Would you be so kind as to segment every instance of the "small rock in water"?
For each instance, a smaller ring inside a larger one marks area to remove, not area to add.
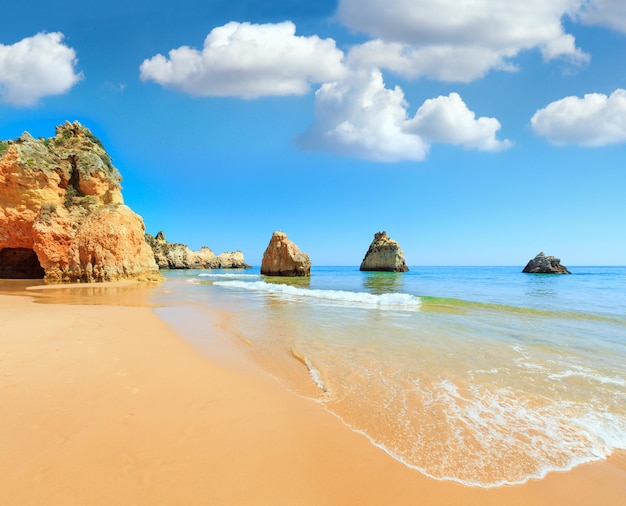
[[[261,270],[261,274],[269,276],[297,276],[306,277],[310,276],[311,264],[309,256],[301,251],[293,242],[288,239],[285,233],[278,231],[273,233],[269,244],[263,255]]]
[[[403,251],[397,242],[388,237],[385,231],[375,233],[374,239],[369,248],[360,266],[360,271],[377,271],[400,272],[405,272],[409,270],[406,264]]]
[[[571,274],[569,270],[564,266],[560,264],[560,259],[553,256],[547,256],[541,251],[536,257],[530,260],[522,272],[527,273],[565,274]]]

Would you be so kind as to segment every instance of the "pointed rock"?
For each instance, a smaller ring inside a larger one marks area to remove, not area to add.
[[[311,262],[309,256],[305,253],[301,252],[297,246],[291,241],[287,237],[285,233],[278,231],[273,233],[269,244],[264,253],[261,268],[261,274],[269,276],[310,276]]]
[[[405,272],[409,270],[406,264],[403,251],[397,242],[388,237],[385,231],[375,233],[374,239],[369,248],[360,266],[360,271],[376,271]]]

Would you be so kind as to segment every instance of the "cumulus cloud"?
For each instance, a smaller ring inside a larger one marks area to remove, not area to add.
[[[41,98],[45,96],[63,94],[73,87],[82,78],[82,74],[75,71],[77,63],[75,50],[62,43],[64,37],[63,33],[40,33],[11,45],[0,44],[0,98],[3,102],[18,106],[28,106],[33,105]]]
[[[514,56],[513,51],[509,54],[502,50],[493,50],[488,48],[480,47],[441,45],[421,47],[415,47],[405,44],[384,41],[377,39],[354,47],[349,51],[347,60],[349,65],[356,67],[385,68],[407,78],[417,78],[425,76],[435,79],[448,82],[469,82],[483,76],[491,69],[508,70],[516,70],[515,66],[505,60],[502,56]]]
[[[343,52],[337,48],[333,39],[321,39],[317,36],[305,37],[295,35],[295,25],[290,22],[274,24],[256,24],[231,22],[211,31],[205,40],[203,49],[199,50],[185,46],[170,51],[167,58],[160,54],[144,61],[140,67],[141,80],[152,80],[164,86],[197,96],[232,96],[248,98],[308,93],[312,84],[338,79],[344,74]]]
[[[622,0],[586,0],[583,4],[578,16],[582,22],[589,24],[606,26],[621,32],[626,32],[626,3]]]
[[[501,125],[493,118],[476,118],[457,93],[426,101],[413,118],[408,118],[406,101],[402,89],[397,86],[392,89],[386,88],[381,72],[375,69],[367,74],[363,71],[356,72],[349,78],[339,82],[325,83],[315,94],[315,122],[298,140],[303,147],[331,152],[379,162],[421,161],[426,158],[431,143],[436,142],[459,145],[469,148],[491,151],[508,148],[508,141],[498,141],[494,136]]]
[[[515,69],[510,60],[523,50],[538,49],[546,60],[564,58],[578,64],[586,62],[590,57],[576,46],[574,37],[564,32],[562,17],[575,14],[581,0],[522,0],[503,2],[499,0],[475,0],[471,2],[454,0],[340,0],[337,14],[340,21],[352,30],[370,35],[373,40],[352,49],[349,56],[352,64],[372,65],[392,70],[406,77],[428,77],[450,81],[471,81],[481,77],[491,69]]]
[[[531,119],[531,125],[535,133],[545,138],[552,143],[557,145],[576,144],[584,146],[602,146],[614,143],[626,143],[626,90],[618,89],[609,96],[597,93],[587,94],[582,98],[571,96],[551,103],[546,107],[537,111]]]
[[[501,128],[500,122],[496,118],[483,117],[477,118],[474,112],[469,109],[458,93],[452,93],[448,96],[441,96],[427,100],[418,110],[414,118],[407,123],[406,129],[419,135],[429,142],[445,143],[485,151],[498,151],[511,147],[511,142],[507,140],[501,141],[496,138],[496,134]]]
[[[375,161],[392,162],[404,160],[422,161],[428,153],[428,145],[417,135],[405,132],[403,127],[407,120],[406,107],[403,91],[397,86],[393,89],[387,89],[379,71],[373,71],[369,76],[362,72],[340,82],[326,83],[315,93],[315,122],[299,140],[302,146],[311,149],[318,149]]]

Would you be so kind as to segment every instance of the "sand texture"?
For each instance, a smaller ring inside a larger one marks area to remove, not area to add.
[[[626,502],[626,456],[614,455],[609,461],[581,466],[570,472],[550,474],[546,479],[521,486],[484,490],[431,480],[399,464],[314,402],[288,392],[273,379],[253,368],[226,366],[202,354],[174,333],[149,307],[39,303],[29,296],[0,295],[0,502],[3,506],[54,505],[405,505],[618,505]],[[217,323],[206,333],[222,333]]]

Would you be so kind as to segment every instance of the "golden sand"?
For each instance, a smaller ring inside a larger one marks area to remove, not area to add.
[[[226,366],[203,355],[179,337],[142,302],[146,290],[139,288],[131,306],[75,304],[95,301],[88,287],[82,287],[61,305],[45,295],[0,295],[0,504],[7,506],[48,505],[419,505],[617,505],[626,503],[626,454],[621,453],[604,462],[583,465],[567,473],[553,473],[544,479],[519,486],[485,490],[432,480],[398,463],[311,400],[294,395],[253,367]],[[217,317],[215,327],[206,330],[229,346],[229,337],[222,334]]]

